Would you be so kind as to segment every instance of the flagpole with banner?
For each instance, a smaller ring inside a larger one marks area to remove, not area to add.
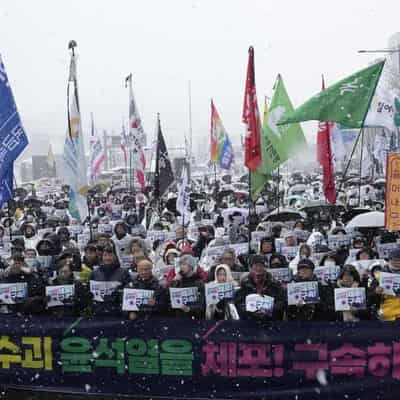
[[[345,128],[358,128],[359,132],[343,175],[341,183],[336,193],[339,193],[343,185],[347,172],[367,119],[369,115],[370,108],[375,96],[377,87],[385,64],[385,60],[373,64],[339,81],[313,97],[294,110],[286,113],[282,117],[278,122],[278,125],[285,125],[297,122],[313,120],[338,123]]]
[[[250,46],[248,52],[248,61],[246,82],[242,115],[242,121],[245,125],[246,129],[245,146],[245,164],[249,171],[249,194],[248,239],[248,255],[250,258],[251,242],[251,231],[252,224],[251,222],[253,210],[251,179],[251,173],[257,170],[262,161],[261,136],[261,124],[257,101],[256,87],[255,83],[254,50],[252,46]]]
[[[134,173],[135,173],[143,194],[145,191],[145,171],[146,163],[144,151],[144,146],[146,142],[146,135],[144,130],[142,124],[138,109],[133,92],[132,81],[132,74],[129,74],[125,80],[125,87],[129,89],[129,128],[127,134],[128,147],[130,151],[130,168],[133,168],[131,185],[134,193]]]
[[[64,162],[64,178],[65,182],[69,187],[69,210],[72,217],[84,224],[89,212],[89,207],[87,199],[88,188],[87,177],[87,168],[84,147],[84,143],[81,120],[78,91],[76,64],[76,57],[74,49],[77,45],[75,41],[70,40],[68,47],[71,51],[70,69],[67,90],[67,98],[68,130],[65,141],[63,158]]]

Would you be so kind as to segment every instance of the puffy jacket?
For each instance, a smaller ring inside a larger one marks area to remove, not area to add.
[[[267,315],[269,314],[255,312],[255,313],[246,311],[246,297],[251,294],[257,294],[256,284],[250,274],[243,278],[241,281],[240,289],[236,293],[234,297],[234,302],[241,319],[249,320],[249,319],[265,321],[278,320],[282,320],[286,306],[286,302],[285,291],[281,285],[271,277],[270,273],[266,273],[266,278],[263,286],[260,295],[266,295],[274,298],[274,305],[272,315]]]
[[[140,318],[148,318],[151,316],[158,316],[165,315],[168,309],[168,300],[167,291],[161,287],[157,279],[153,277],[149,280],[144,280],[137,276],[134,280],[127,285],[127,288],[146,290],[150,290],[154,291],[154,298],[156,302],[154,306],[144,305],[140,306],[139,311],[135,313],[137,313]]]
[[[116,288],[112,295],[104,297],[104,302],[93,301],[93,313],[98,316],[122,316],[122,288],[128,285],[131,279],[128,271],[120,267],[118,263],[113,266],[106,266],[102,265],[95,270],[90,275],[89,280],[107,282],[120,282],[120,286]]]
[[[194,319],[204,319],[205,315],[205,300],[204,285],[198,273],[194,273],[191,277],[182,277],[182,279],[178,281],[173,281],[171,287],[176,288],[181,288],[198,287],[198,298],[196,302],[190,305],[189,304],[190,310],[188,313],[178,309],[171,309],[172,315],[179,318]]]

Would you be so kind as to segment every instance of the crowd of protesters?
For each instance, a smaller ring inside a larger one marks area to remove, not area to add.
[[[268,321],[330,321],[395,320],[400,318],[400,297],[387,294],[380,284],[380,273],[400,274],[400,248],[396,246],[397,237],[395,233],[376,230],[366,234],[356,230],[347,231],[340,221],[330,221],[330,227],[306,229],[310,221],[300,220],[293,224],[267,222],[258,225],[250,241],[248,216],[243,212],[224,213],[214,205],[202,211],[194,212],[190,221],[182,225],[182,220],[172,212],[164,210],[146,219],[143,205],[134,208],[127,194],[92,198],[90,223],[80,224],[69,215],[66,201],[48,194],[39,202],[17,202],[8,210],[4,210],[0,232],[1,240],[0,289],[16,283],[26,283],[26,292],[9,302],[0,294],[0,314],[49,315],[59,318],[75,316],[130,319],[169,318],[204,319],[234,319]],[[364,288],[366,295],[365,308],[352,307],[346,311],[336,311],[334,290],[339,288]],[[311,303],[300,297],[297,303],[288,303],[288,286],[292,283],[317,282],[317,298]],[[125,289],[139,289],[152,292],[151,298],[134,310],[123,310],[123,294]],[[217,303],[208,304],[205,289],[208,283],[231,283],[234,290],[231,296],[220,298]],[[63,299],[62,303],[51,307],[47,287],[73,285],[73,295]],[[171,289],[196,288],[196,295],[178,307],[172,305]],[[273,297],[273,308],[250,310],[247,305],[248,296],[255,295]],[[91,282],[112,282],[112,289],[99,300],[92,287]],[[323,281],[315,272],[320,266],[337,266],[337,276]],[[330,246],[334,236],[351,238],[348,243]],[[389,252],[379,256],[379,244],[393,243]],[[274,273],[277,269],[288,270],[289,279],[279,279]]]

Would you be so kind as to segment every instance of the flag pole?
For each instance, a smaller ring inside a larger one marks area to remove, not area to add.
[[[8,205],[7,210],[8,218],[11,219],[10,209],[10,205],[11,203],[9,199],[7,202],[7,207]],[[9,230],[9,234],[10,244],[12,241],[12,223],[10,223]]]
[[[359,178],[358,197],[358,207],[360,207],[361,201],[361,190],[362,172],[362,166],[363,156],[364,138],[364,128],[362,128],[361,131],[361,148],[360,155],[359,174]]]
[[[384,66],[384,62],[382,65],[382,70],[381,68],[379,79],[376,79],[374,89],[370,97],[362,122],[358,136],[354,145],[348,162],[344,171],[341,183],[336,193],[336,197],[340,192],[344,183],[345,178],[347,173],[353,156],[357,145],[361,135],[363,134],[363,131],[365,123],[368,113],[370,107],[375,93],[376,92],[376,88],[381,77],[381,74]]]

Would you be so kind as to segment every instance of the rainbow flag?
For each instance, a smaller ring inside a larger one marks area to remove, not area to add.
[[[230,169],[231,164],[233,160],[233,150],[231,142],[227,133],[223,125],[220,117],[214,104],[211,99],[211,118],[210,143],[211,161],[218,166],[223,169]]]

